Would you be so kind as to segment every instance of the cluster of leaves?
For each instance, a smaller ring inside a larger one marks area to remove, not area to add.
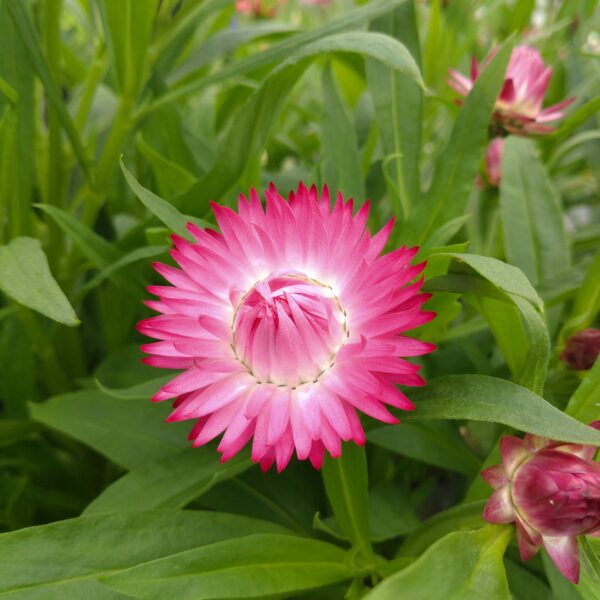
[[[599,434],[583,425],[599,415],[600,363],[587,373],[571,371],[557,359],[569,335],[597,321],[600,304],[599,146],[598,16],[595,0],[550,1],[540,13],[534,1],[488,3],[396,0],[346,1],[323,8],[288,1],[274,20],[262,21],[236,15],[232,0],[0,0],[0,290],[0,529],[0,598],[154,598],[305,597],[432,598],[600,598],[600,544],[584,542],[582,581],[577,589],[563,579],[545,555],[521,565],[508,527],[485,525],[480,514],[489,490],[477,473],[498,460],[497,439],[506,430],[526,431],[566,441],[600,444]],[[135,322],[146,315],[144,285],[154,279],[148,259],[168,260],[169,231],[185,234],[186,221],[210,222],[209,199],[231,204],[239,192],[274,182],[284,194],[301,180],[341,190],[359,206],[368,196],[373,204],[370,226],[377,229],[393,214],[398,224],[389,247],[417,243],[428,262],[426,288],[436,293],[429,305],[439,316],[418,333],[440,349],[422,362],[429,384],[414,399],[418,408],[395,427],[368,422],[367,448],[346,445],[341,460],[325,462],[322,476],[303,464],[294,464],[281,475],[260,473],[245,454],[222,465],[214,448],[188,449],[187,425],[163,423],[167,408],[147,402],[166,377],[140,363]],[[489,121],[514,42],[537,45],[555,68],[548,101],[574,95],[578,99],[557,131],[541,140],[507,138],[500,191],[473,185],[489,138]],[[461,108],[445,83],[449,66],[466,68],[471,55],[483,56],[496,43],[503,44]]]

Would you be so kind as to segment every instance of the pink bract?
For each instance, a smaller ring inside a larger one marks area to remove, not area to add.
[[[546,67],[538,50],[525,45],[514,47],[508,66],[502,90],[495,104],[494,115],[495,125],[499,130],[516,134],[542,134],[550,132],[554,129],[546,124],[564,117],[563,109],[573,102],[573,97],[543,109],[543,102],[552,73],[552,67]],[[468,95],[480,73],[480,69],[477,60],[472,58],[470,78],[453,69],[450,70],[449,85],[464,97]],[[493,58],[497,50],[493,50],[482,62],[482,68]]]
[[[563,575],[576,584],[579,578],[579,556],[576,538],[580,535],[600,535],[600,464],[592,461],[597,449],[595,446],[557,442],[528,434],[522,440],[514,436],[504,436],[499,443],[502,463],[484,470],[481,475],[495,491],[489,499],[484,510],[484,518],[491,523],[508,523],[515,522],[520,553],[523,560],[531,558],[542,544]],[[590,424],[600,430],[600,421]]]
[[[430,353],[435,346],[401,334],[433,319],[434,313],[421,310],[429,295],[419,292],[423,279],[416,280],[426,263],[411,265],[418,248],[401,248],[381,256],[394,224],[392,220],[372,238],[366,226],[370,206],[367,202],[353,215],[353,201],[345,202],[339,194],[332,209],[327,188],[320,193],[301,184],[286,202],[272,185],[266,193],[266,212],[257,193],[252,189],[248,200],[240,195],[237,212],[214,203],[212,207],[221,233],[188,224],[194,243],[173,235],[172,256],[181,268],[156,263],[155,268],[171,285],[148,288],[159,300],[146,303],[161,314],[138,323],[138,331],[159,341],[141,347],[149,356],[143,361],[158,368],[184,369],[182,373],[161,388],[152,400],[176,399],[170,421],[196,419],[190,438],[196,447],[224,434],[218,447],[224,462],[236,454],[252,439],[252,459],[267,470],[275,461],[279,471],[286,467],[293,453],[320,468],[325,450],[335,457],[341,454],[341,440],[364,444],[365,436],[357,410],[385,423],[399,422],[385,405],[410,411],[414,405],[395,385],[423,386],[418,367],[402,358]]]

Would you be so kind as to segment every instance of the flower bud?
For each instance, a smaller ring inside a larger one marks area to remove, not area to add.
[[[502,89],[495,103],[493,119],[495,129],[499,132],[506,132],[518,135],[545,134],[554,130],[548,123],[556,121],[564,116],[564,109],[574,101],[573,97],[543,109],[543,102],[552,74],[552,68],[545,65],[538,50],[525,45],[521,45],[514,48],[511,55]],[[467,96],[481,72],[496,54],[497,49],[493,49],[480,66],[475,58],[472,60],[470,78],[451,68],[449,83],[461,96]]]
[[[508,523],[515,522],[520,553],[523,560],[531,558],[542,544],[562,574],[575,584],[579,577],[579,559],[576,537],[580,535],[600,535],[600,464],[592,461],[596,450],[595,446],[557,442],[529,434],[522,440],[514,436],[504,436],[500,442],[501,464],[484,470],[480,475],[496,490],[490,497],[484,511],[484,518],[491,523]],[[600,429],[600,421],[591,425]]]
[[[600,352],[600,329],[588,328],[577,333],[568,339],[565,348],[560,357],[564,361],[572,368],[578,370],[588,370],[593,366]]]
[[[485,160],[485,174],[490,185],[497,188],[500,184],[501,176],[501,165],[503,145],[504,142],[502,137],[495,137],[489,144],[486,151]]]

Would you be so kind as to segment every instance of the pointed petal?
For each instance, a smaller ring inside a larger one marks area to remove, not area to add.
[[[492,494],[488,500],[483,513],[483,516],[485,520],[492,523],[505,524],[513,522],[515,519],[515,513],[510,498],[510,489],[508,485],[498,489]]]
[[[579,552],[576,539],[575,537],[552,537],[544,536],[543,541],[544,547],[559,570],[568,580],[577,585],[579,579],[580,566],[579,559]]]

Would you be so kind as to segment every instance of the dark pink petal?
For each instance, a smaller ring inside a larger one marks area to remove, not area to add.
[[[515,514],[510,497],[510,490],[508,485],[498,489],[490,496],[484,509],[483,517],[487,521],[492,523],[505,524],[513,522],[515,519]]]

